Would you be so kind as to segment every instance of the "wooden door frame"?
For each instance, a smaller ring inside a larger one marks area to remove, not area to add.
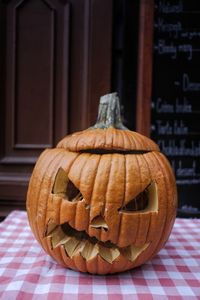
[[[154,25],[154,0],[142,0],[140,4],[139,21],[139,28],[138,51],[138,59],[137,82],[137,88],[136,111],[136,131],[137,131],[147,136],[150,136],[151,128],[151,107],[152,85],[152,80],[153,58],[153,33]]]

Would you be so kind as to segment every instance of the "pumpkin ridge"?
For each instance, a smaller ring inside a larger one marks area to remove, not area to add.
[[[90,200],[90,206],[92,205],[93,201],[93,197],[95,184],[98,171],[100,164],[101,158],[102,160],[102,155],[100,155],[92,154],[94,158],[98,158],[96,160],[97,165],[95,166],[94,175],[92,179],[92,183],[91,185],[92,187],[90,193],[90,197],[89,202]]]
[[[112,131],[112,128],[108,128],[105,132],[105,145],[109,145],[110,143],[111,147],[112,148],[113,148],[114,140],[114,134],[109,133]]]
[[[141,138],[140,141],[138,137],[137,136],[137,132],[134,137],[135,148],[136,147],[137,148],[139,144],[139,148],[141,148],[142,150],[143,145],[142,147],[143,143]],[[129,136],[128,133],[127,135]]]
[[[147,243],[149,233],[150,225],[152,220],[152,216],[156,213],[156,214],[159,212],[155,211],[149,210],[150,218],[149,216],[148,223],[148,228],[146,230],[145,234],[145,238],[143,242],[146,243]],[[148,173],[147,177],[150,178],[150,186],[154,180],[152,177],[152,176],[151,172],[150,167],[147,161],[147,157],[145,156],[141,156],[142,161],[145,163],[146,167],[147,171],[148,169]],[[141,184],[141,186],[143,181],[142,177],[142,173],[140,171]],[[142,226],[143,220],[142,218],[141,220],[141,214],[140,217],[140,226]],[[148,197],[148,205],[150,205],[150,200]],[[141,170],[141,166],[139,164],[139,170]],[[139,234],[138,236],[140,236]]]
[[[126,198],[125,199],[126,195],[126,179],[127,165],[126,156],[124,156],[124,178],[125,176],[124,181],[124,194],[123,201],[121,205],[121,207],[124,206],[124,201]],[[117,242],[115,243],[119,244],[120,231],[121,227],[122,220],[123,216],[123,214],[120,214],[120,215],[117,231]]]
[[[152,216],[153,212],[151,210],[150,215],[148,226],[148,228],[146,234],[145,243],[147,243],[148,235],[149,235],[149,231],[151,227],[150,224],[151,226],[152,220]],[[150,177],[151,181],[153,180],[150,169],[149,165],[144,155],[143,158],[148,169],[148,174],[149,174],[148,176]]]
[[[158,213],[156,212],[152,212],[151,210],[150,215],[150,217],[149,224],[146,236],[146,243],[148,239],[151,226],[150,226],[152,223],[152,218],[153,214]],[[143,156],[143,158],[147,168],[148,168],[148,175],[149,173],[148,177],[149,176],[152,182],[153,179],[151,173],[150,167],[148,162],[147,161],[145,156]],[[159,206],[158,209],[159,211]]]
[[[106,185],[106,189],[104,190],[106,190],[104,200],[104,207],[102,208],[103,212],[103,215],[105,215],[105,209],[107,201],[107,197],[108,187],[110,179],[111,170],[112,166],[112,159],[113,155],[111,153],[111,159],[110,157],[111,162],[109,167],[109,171],[108,178]],[[100,234],[100,238],[102,239],[103,232],[101,229]]]
[[[137,228],[135,236],[134,244],[138,243],[137,242],[138,234],[140,227],[140,220],[141,216],[139,213],[138,216]]]
[[[157,249],[161,248],[162,244],[163,244],[162,240],[163,240],[164,229],[166,225],[167,221],[167,215],[165,212],[164,217],[164,221],[162,223],[162,227],[160,229],[160,235],[159,239],[156,244],[153,252],[151,256],[151,257],[155,255],[155,252],[156,254],[158,250]],[[166,184],[166,177],[164,176],[165,172],[165,171],[162,166],[161,166],[160,161],[154,153],[152,153],[152,157],[153,155],[155,162],[156,160],[155,164],[160,166],[158,169],[162,171],[163,177],[163,179],[165,184],[163,185],[162,186],[165,190],[165,192],[163,194],[167,195],[166,198],[168,198],[168,188],[168,184]],[[167,213],[168,206],[168,202],[166,201],[164,201],[165,205],[165,210]]]
[[[168,215],[168,201],[166,201],[166,211],[167,213],[165,215],[165,220],[162,232],[161,238],[158,245],[156,249],[160,248],[160,244],[163,244],[163,237],[165,233],[166,224],[168,220],[169,216]],[[165,185],[166,193],[167,197],[169,197],[169,193],[170,187],[169,177],[164,176]],[[163,161],[159,160],[158,159],[155,155],[153,155],[157,158],[156,159],[160,166],[163,174],[165,173],[165,170],[163,166]],[[155,254],[155,250],[153,254]]]
[[[136,163],[138,171],[138,175],[140,183],[140,190],[142,190],[142,185],[143,187],[141,176],[141,170],[139,161],[137,156],[135,156],[136,162],[138,163]]]
[[[44,169],[45,171],[43,175],[42,174],[42,179],[39,186],[38,191],[38,193],[39,194],[35,195],[36,201],[36,209],[35,216],[39,215],[38,214],[38,207],[39,207],[38,203],[40,198],[41,190],[42,190],[41,187],[42,186],[45,179],[45,175],[44,177],[46,171],[44,167]],[[35,222],[35,230],[36,230],[39,241],[42,243],[41,237],[40,237],[39,233],[38,222]],[[52,164],[54,162],[53,155],[52,157],[52,159],[49,164],[49,160],[48,163],[47,169],[48,167],[48,166]],[[46,209],[45,211],[44,219],[46,222]],[[47,194],[47,199],[45,199],[45,202],[48,202],[48,196]],[[44,166],[45,165],[45,161],[43,161]],[[48,158],[49,157],[46,157],[46,162]],[[56,158],[58,155],[57,153]]]
[[[145,156],[142,156],[144,161],[145,161],[146,166],[148,170],[148,175],[149,173],[148,177],[149,176],[152,183],[153,180],[151,172],[150,167]],[[152,153],[153,153],[153,152],[152,151]],[[150,159],[150,158],[149,157],[149,159]]]
[[[46,174],[50,168],[51,168],[52,163],[53,164],[57,165],[57,158],[59,157],[60,153],[59,151],[54,157],[52,154],[52,158],[49,163],[49,160],[48,163],[47,170],[45,167],[44,169]],[[42,218],[42,222],[45,229],[46,219],[47,210],[48,200],[48,195],[46,195],[46,197],[45,201],[43,201],[45,204],[46,209],[44,210],[43,208],[43,212],[44,214]],[[37,206],[36,215],[37,217],[38,213],[39,204],[38,204],[40,197],[42,189],[40,188],[39,191],[38,196],[36,197],[37,201],[36,199]],[[46,244],[45,245],[47,248],[47,244],[44,242],[43,244],[43,239],[41,238],[39,234],[38,235],[38,237],[42,245]],[[38,222],[35,222],[36,226],[36,229],[37,233],[39,233],[40,232],[40,228],[37,226],[39,226]],[[40,187],[44,184],[45,176],[43,175],[41,182],[41,183]],[[51,183],[51,181],[48,182],[48,187],[50,187]],[[48,160],[48,156],[46,156],[46,160]],[[44,161],[43,162],[44,164]]]
[[[129,131],[126,131],[126,135],[129,141],[130,148],[136,148],[136,145],[135,140],[131,139],[131,137]]]
[[[97,166],[95,168],[95,173],[93,177],[92,186],[91,184],[92,188],[90,192],[90,199],[88,199],[89,203],[90,207],[91,206],[93,201],[92,198],[93,200],[94,187],[97,174],[101,158],[102,158],[101,154],[98,158],[99,159],[95,161],[97,161]],[[89,230],[89,223],[88,225],[88,232]],[[93,156],[96,158],[96,155]]]
[[[43,172],[41,175],[42,179],[41,179],[39,187],[37,191],[38,192],[35,196],[36,201],[34,202],[35,204],[35,208],[34,215],[37,216],[38,214],[38,204],[40,196],[41,190],[42,190],[41,187],[45,178],[46,168],[45,169],[44,167]],[[48,150],[45,150],[39,160],[37,166],[38,170],[40,167],[40,163],[45,166],[45,163],[47,163],[49,167],[49,165],[54,162],[54,158],[52,155],[52,158],[49,163],[47,154]],[[39,232],[38,223],[36,222],[31,223],[33,224],[34,232],[36,232],[37,237],[40,242],[42,243],[42,241],[39,235]],[[37,173],[35,173],[35,179],[37,179]],[[56,157],[58,155],[57,153]],[[31,209],[32,211],[32,206]],[[43,159],[45,160],[42,160]]]
[[[114,147],[117,143],[120,144],[122,149],[126,148],[125,147],[125,143],[124,140],[125,142],[124,135],[125,131],[124,130],[120,130],[116,131],[116,130],[114,131],[113,129],[113,140],[112,149],[114,150],[115,147]]]
[[[28,202],[27,200],[26,207],[28,213],[30,210],[30,214],[34,213],[33,214],[35,217],[37,214],[37,207],[38,202],[37,199],[38,199],[37,195],[39,194],[41,185],[42,184],[43,176],[42,179],[39,183],[39,188],[36,193],[36,200],[31,206],[31,202],[30,199],[32,199],[33,192],[32,188],[30,188],[35,183],[33,182],[37,182],[37,178],[36,173],[39,168],[40,170],[40,166],[41,160],[43,165],[44,161],[43,163],[42,159],[45,158],[45,154],[49,151],[47,150],[45,150],[41,155],[37,163],[34,168],[34,172],[32,174],[30,181],[30,186],[28,190],[27,195],[27,196],[29,200]],[[39,240],[38,236],[38,232],[36,232],[36,223],[29,218],[29,222],[34,231],[37,235],[37,239]],[[43,168],[45,174],[45,167],[44,169]],[[52,159],[53,161],[53,158]]]
[[[85,164],[86,166],[87,160],[88,159],[85,159],[84,164],[83,164],[81,169],[80,170],[79,177],[80,175],[79,180],[79,184],[81,181],[81,176],[83,175],[81,175],[83,171]],[[74,223],[76,227],[77,221],[77,205],[76,205],[74,217]],[[70,171],[72,167],[73,166],[71,166]],[[91,155],[90,156],[91,158]],[[80,187],[80,184],[79,185]],[[80,188],[79,189],[80,191]]]
[[[166,182],[167,182],[166,187],[170,199],[170,193],[171,191],[170,186],[171,188],[171,184],[170,179],[171,181],[173,177],[172,176],[173,174],[168,161],[163,155],[164,154],[159,153],[160,159],[157,158],[157,162],[158,160],[161,167],[162,165],[162,170],[164,175],[165,173],[166,168],[169,171],[166,173],[171,175],[169,177],[169,175],[164,177]],[[167,223],[171,223],[170,219],[170,216],[172,217],[171,219],[174,220],[176,216],[175,212],[174,214],[174,215],[172,214],[171,209],[168,205],[172,202],[167,202],[166,205],[166,211],[168,212],[166,215],[166,221]],[[165,222],[164,231],[164,235],[162,236],[162,240],[163,240],[165,235],[165,240],[162,242],[165,243],[168,238],[168,235],[166,238],[166,231],[168,230],[170,234],[169,226],[168,225],[167,227]],[[175,207],[176,205],[176,200],[177,196],[176,185],[174,190],[173,193],[175,196],[173,200]],[[173,213],[177,210],[173,208]],[[168,185],[168,189],[167,187]],[[172,223],[173,225],[173,222]]]
[[[148,243],[147,240],[148,235],[151,223],[152,213],[153,212],[150,212],[150,216],[148,220],[148,227],[146,231],[145,240],[144,238],[144,243]],[[154,213],[155,213],[155,212],[154,211]]]
[[[110,178],[112,165],[112,160],[113,156],[111,153],[110,160],[111,161],[110,165],[108,177],[108,180],[106,184],[106,189],[105,198],[105,202],[107,202],[107,198],[108,188]]]
[[[74,147],[76,148],[79,148],[78,145],[80,142],[80,140],[78,139],[76,140],[75,141]],[[73,134],[70,136],[73,137]],[[81,132],[80,133],[81,135]]]
[[[142,190],[142,186],[143,186],[141,178],[141,170],[140,165],[138,159],[138,158],[136,155],[135,157],[137,164],[137,168],[139,175],[138,175],[140,179],[140,190]],[[135,237],[134,244],[137,242],[138,233],[140,228],[140,220],[141,216],[140,218],[141,215],[139,214],[137,225],[137,229]]]
[[[128,144],[127,142],[129,142],[129,144],[130,144],[129,137],[128,134],[127,135],[124,131],[120,131],[119,134],[120,135],[122,136],[123,144],[123,148],[128,148],[130,148],[130,146],[131,145],[127,145],[127,147],[126,146],[126,144]],[[128,139],[126,138],[128,137]]]
[[[127,176],[128,170],[127,166],[128,162],[127,160],[127,156],[125,154],[125,189],[124,187],[125,192],[123,201],[122,206],[126,205],[125,204],[125,200],[128,198],[127,193]]]
[[[105,214],[105,208],[107,201],[107,199],[108,195],[107,197],[109,183],[110,179],[112,164],[112,160],[113,156],[111,153],[110,158],[110,163],[109,168],[108,179],[106,183],[105,194],[105,198],[104,196],[105,200],[103,209],[103,214]],[[100,233],[100,237],[102,238],[102,230]]]
[[[127,162],[126,157],[128,156],[124,155],[124,192],[123,201],[121,207],[125,206],[124,205],[124,201],[126,198],[126,184],[127,170]]]
[[[59,246],[58,252],[59,260],[63,263],[64,263],[61,251],[61,249]],[[60,199],[59,207],[57,213],[59,222],[60,224],[60,211],[61,207],[62,199]]]

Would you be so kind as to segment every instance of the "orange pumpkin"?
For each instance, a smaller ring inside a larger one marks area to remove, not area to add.
[[[27,209],[30,225],[35,236],[46,252],[61,264],[67,267],[85,272],[101,274],[114,273],[130,269],[140,265],[154,256],[163,246],[169,237],[176,215],[177,199],[175,179],[171,168],[166,158],[161,154],[157,145],[150,139],[140,134],[129,130],[122,125],[120,115],[118,96],[114,93],[101,97],[97,123],[89,129],[67,136],[59,142],[55,149],[48,149],[43,152],[36,163],[29,185],[27,197]]]

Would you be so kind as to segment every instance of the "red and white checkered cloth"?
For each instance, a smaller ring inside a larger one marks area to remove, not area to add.
[[[101,300],[158,299],[200,299],[200,220],[176,219],[175,225],[169,240],[166,245],[155,258],[134,270],[125,272],[120,274],[104,276],[92,275],[76,272],[62,267],[44,252],[33,236],[28,224],[26,212],[14,211],[0,225],[0,299],[11,300],[17,299],[22,300],[38,299],[41,300],[51,299],[55,300],[59,299],[76,300]]]

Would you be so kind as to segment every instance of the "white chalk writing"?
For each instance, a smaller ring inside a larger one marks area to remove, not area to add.
[[[181,32],[181,37],[184,38],[189,38],[187,39],[191,40],[195,38],[199,38],[200,36],[200,32],[198,31],[194,31],[196,30],[190,31],[189,30],[187,31]]]
[[[176,181],[177,185],[193,185],[200,184],[200,179],[196,179],[192,178],[193,179],[177,179]]]
[[[183,163],[180,159],[178,162],[178,168],[176,168],[176,175],[179,177],[193,177],[198,176],[197,172],[196,171],[196,162],[194,159],[192,162],[192,166],[188,167],[183,167]]]
[[[174,105],[172,104],[167,103],[167,101],[163,100],[161,100],[163,99],[159,97],[158,99],[157,97],[156,104],[156,112],[159,113],[174,113]]]
[[[183,97],[183,101],[178,98],[177,97],[175,103],[171,104],[169,103],[165,100],[160,97],[159,96],[156,100],[155,106],[154,104],[152,104],[152,108],[155,108],[156,112],[159,113],[192,113],[192,106],[188,101],[186,97]]]
[[[184,97],[182,102],[179,98],[176,98],[176,100],[175,109],[176,113],[192,113],[192,105],[188,103],[188,101],[186,97]]]
[[[172,4],[168,1],[166,1],[162,0],[164,1],[159,1],[158,8],[159,12],[166,14],[176,13],[177,14],[183,12],[183,4],[181,0],[179,1],[175,1],[177,2]]]
[[[186,139],[177,140],[173,139],[166,140],[162,139],[159,139],[157,142],[160,148],[160,150],[168,156],[182,156],[199,157],[200,155],[200,141],[196,141],[192,140],[190,142],[186,141]]]
[[[179,135],[185,135],[189,133],[188,127],[186,126],[182,120],[175,120],[170,123],[169,121],[157,120],[156,121],[156,126],[157,134],[160,135],[174,135],[172,134]],[[153,130],[153,127],[152,128]]]
[[[173,59],[176,59],[178,53],[185,53],[186,55],[186,59],[188,60],[192,60],[193,50],[193,45],[191,44],[185,44],[175,45],[173,41],[167,44],[167,42],[163,39],[159,39],[157,45],[154,46],[154,48],[158,53],[158,55],[171,55],[169,56]]]
[[[179,35],[182,31],[182,25],[180,21],[178,21],[174,23],[167,23],[164,19],[159,17],[157,21],[154,25],[158,30],[160,32],[164,33],[166,32],[173,35],[175,37],[173,38],[178,38]]]
[[[199,114],[200,116],[199,105],[200,80],[198,77],[198,72],[199,62],[198,57],[200,53],[200,29],[195,21],[199,14],[199,6],[193,3],[188,6],[184,0],[155,0],[154,28],[155,32],[154,39],[155,70],[156,74],[155,92],[153,90],[152,111],[152,124],[151,128],[153,137],[159,145],[161,152],[165,154],[169,159],[174,170],[176,181],[178,185],[200,185],[200,142],[198,126]],[[198,192],[197,194],[192,196],[198,197]]]
[[[192,82],[190,79],[188,74],[187,73],[183,73],[182,78],[182,89],[184,92],[191,91],[200,91],[200,82]]]

